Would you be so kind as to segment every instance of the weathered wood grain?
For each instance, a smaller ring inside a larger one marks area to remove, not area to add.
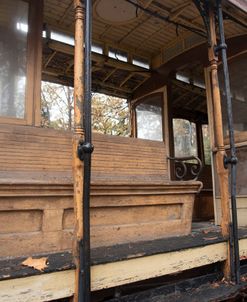
[[[20,180],[24,180],[21,174],[24,173],[26,181],[37,179],[52,179],[61,177],[61,179],[68,178],[72,183],[72,135],[70,132],[39,128],[8,125],[0,125],[0,141],[1,145],[0,156],[0,181],[8,176],[8,178],[16,178],[20,177]],[[119,137],[97,134],[93,134],[93,141],[95,148],[92,161],[92,183],[96,184],[117,182],[121,184],[136,183],[165,183],[168,178],[166,152],[166,148],[164,143],[125,137]]]

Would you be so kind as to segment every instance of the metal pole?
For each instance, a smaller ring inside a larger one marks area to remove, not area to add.
[[[237,210],[236,201],[236,167],[237,161],[235,144],[234,135],[234,130],[232,108],[232,104],[230,86],[229,74],[227,58],[227,51],[226,53],[227,46],[225,42],[224,30],[222,9],[221,0],[217,0],[217,8],[219,28],[220,41],[220,45],[216,46],[216,51],[221,50],[224,79],[224,86],[226,95],[227,109],[227,116],[229,132],[230,148],[230,158],[225,158],[225,166],[231,163],[231,196],[232,218],[232,230],[234,250],[234,274],[235,282],[239,285],[240,279],[240,264],[239,253],[238,230]]]
[[[90,193],[91,171],[91,154],[93,150],[92,144],[91,133],[91,43],[92,21],[92,7],[91,0],[85,0],[85,9],[86,13],[85,18],[85,87],[84,118],[85,141],[84,146],[84,176],[83,199],[83,232],[84,254],[83,263],[84,261],[84,302],[90,302],[91,285],[90,260]]]
[[[79,280],[79,302],[90,302],[91,298],[91,274],[90,270],[91,266],[90,251],[90,193],[91,171],[91,155],[93,151],[91,124],[91,59],[92,13],[92,5],[91,0],[85,0],[85,45],[84,78],[84,112],[83,118],[84,132],[84,141],[79,142],[78,151],[78,155],[81,160],[84,161],[83,178],[83,196],[82,200],[83,214],[83,238],[80,243],[80,274],[81,278]]]

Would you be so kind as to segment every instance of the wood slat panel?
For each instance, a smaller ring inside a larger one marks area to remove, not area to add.
[[[70,178],[72,183],[72,134],[69,132],[33,127],[2,125],[0,127],[0,142],[1,146],[0,155],[0,179],[8,172],[8,181],[12,174],[15,181],[24,173],[26,179],[29,178],[33,180],[39,178],[58,179],[58,173],[64,171],[65,175]],[[165,144],[161,142],[125,137],[118,137],[94,133],[93,137],[93,141],[95,148],[92,159],[92,182],[95,184],[115,182],[120,184],[137,183],[161,183],[167,181],[167,164]]]

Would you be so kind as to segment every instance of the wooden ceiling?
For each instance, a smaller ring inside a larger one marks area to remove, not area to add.
[[[139,9],[136,10],[136,18],[130,22],[119,25],[103,21],[94,11],[93,18],[93,43],[99,45],[103,50],[103,55],[97,54],[93,54],[93,89],[102,92],[123,97],[130,98],[133,92],[151,76],[160,65],[164,64],[172,58],[195,46],[200,44],[205,41],[205,38],[188,30],[183,28],[183,26],[188,26],[205,33],[203,22],[199,12],[195,6],[192,0],[138,0],[138,4],[142,7],[161,16],[179,24],[177,26],[147,13]],[[64,83],[73,84],[73,46],[63,45],[46,39],[44,42],[43,79]],[[44,13],[44,21],[49,29],[67,34],[73,36],[74,28],[74,23],[73,0],[45,0]],[[224,6],[224,10],[228,17],[234,17],[225,21],[225,31],[227,37],[239,35],[246,33],[246,29],[243,25],[247,26],[246,15],[226,2]],[[110,48],[127,54],[128,62],[123,62],[119,60],[108,57],[108,52]],[[150,63],[150,70],[132,65],[132,59],[137,58],[142,58]],[[99,0],[93,1],[94,8]],[[243,24],[239,24],[236,20]]]

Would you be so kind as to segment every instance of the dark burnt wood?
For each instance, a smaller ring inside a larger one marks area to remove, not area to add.
[[[12,279],[29,276],[42,274],[43,273],[49,273],[53,272],[66,270],[75,268],[73,261],[72,252],[62,252],[64,253],[44,254],[31,257],[37,259],[43,257],[47,257],[47,268],[45,268],[43,272],[30,267],[22,265],[22,262],[28,258],[24,257],[15,258],[0,260],[0,281],[3,280]]]

